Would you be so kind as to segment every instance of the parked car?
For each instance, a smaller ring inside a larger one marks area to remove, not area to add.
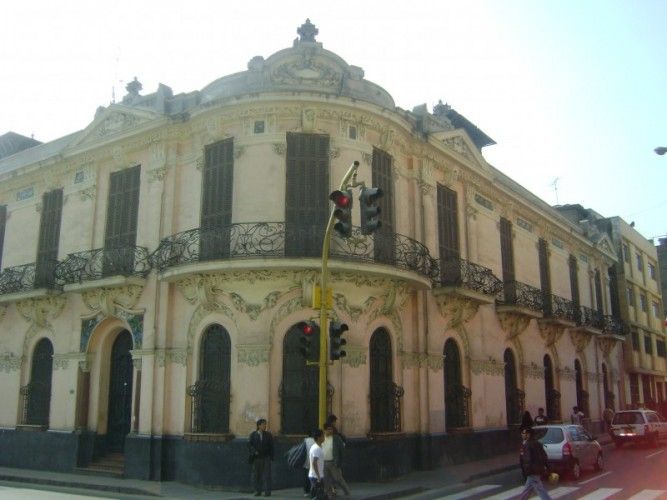
[[[595,438],[583,427],[579,425],[555,425],[543,425],[534,427],[535,437],[544,447],[547,454],[549,471],[564,474],[568,474],[574,479],[579,479],[583,468],[592,468],[600,471],[604,466],[602,447]]]
[[[667,421],[659,414],[653,410],[641,409],[635,410],[627,410],[619,411],[614,415],[611,425],[610,433],[617,447],[620,447],[627,442],[642,443],[652,446],[657,446],[660,440],[667,440]]]

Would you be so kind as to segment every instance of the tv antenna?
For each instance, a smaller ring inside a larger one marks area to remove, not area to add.
[[[552,185],[554,190],[556,201],[556,205],[559,205],[558,194],[558,188],[557,184],[559,180],[559,177],[556,177],[550,185],[551,187]]]

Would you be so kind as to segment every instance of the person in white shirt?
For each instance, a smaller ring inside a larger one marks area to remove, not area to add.
[[[312,446],[315,442],[312,436],[312,433],[308,433],[310,434],[304,440],[306,451],[306,457],[304,461],[303,468],[304,486],[303,484],[304,497],[310,497],[311,484],[308,475],[310,468],[310,458],[309,453]]]
[[[321,446],[324,441],[324,432],[320,429],[316,429],[313,434],[313,438],[315,442],[311,447],[309,451],[309,471],[308,476],[311,483],[311,498],[315,498],[319,491],[323,489],[324,473],[324,464],[323,451]]]

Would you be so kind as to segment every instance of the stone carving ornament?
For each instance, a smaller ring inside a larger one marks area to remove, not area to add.
[[[500,312],[498,315],[502,328],[507,334],[509,340],[516,338],[526,329],[530,321],[530,318],[524,315],[507,312]]]
[[[260,344],[256,345],[246,344],[238,344],[237,349],[238,356],[237,359],[239,364],[244,364],[248,366],[255,367],[261,364],[266,364],[269,360],[270,344]]]
[[[25,356],[17,356],[12,353],[7,353],[0,356],[0,371],[8,373],[19,370],[25,359]]]
[[[476,375],[482,374],[496,376],[504,376],[505,366],[503,362],[494,359],[490,357],[488,360],[478,359],[471,359],[470,363],[472,372]]]
[[[581,330],[575,329],[570,329],[570,338],[572,343],[575,348],[576,352],[580,353],[588,346],[592,338],[591,335]]]
[[[143,290],[143,285],[128,285],[123,287],[111,288],[98,288],[86,291],[82,295],[82,299],[85,305],[95,314],[101,314],[107,317],[119,317],[120,311],[133,312],[136,305]]]

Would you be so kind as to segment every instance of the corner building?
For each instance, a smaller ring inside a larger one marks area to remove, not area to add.
[[[620,320],[611,314],[608,270],[618,259],[607,237],[592,242],[582,229],[485,161],[480,150],[494,141],[448,105],[401,110],[387,92],[316,40],[317,29],[307,20],[291,48],[250,60],[246,71],[223,77],[199,91],[176,95],[162,84],[154,94],[142,95],[139,81],[130,83],[123,101],[98,110],[92,123],[83,130],[0,159],[3,243],[0,279],[0,447],[0,465],[69,471],[115,460],[117,470],[126,477],[237,487],[248,486],[247,437],[257,418],[266,417],[277,441],[275,485],[299,484],[298,473],[288,470],[281,453],[317,425],[317,367],[308,366],[299,351],[298,323],[318,315],[311,307],[312,286],[318,283],[323,232],[331,209],[328,197],[353,161],[360,161],[358,180],[382,189],[380,230],[367,237],[356,226],[350,239],[333,238],[330,263],[334,318],[349,324],[345,359],[328,366],[328,405],[349,440],[343,473],[351,480],[384,478],[447,461],[462,461],[516,449],[521,412],[544,407],[552,420],[567,419],[572,405],[580,405],[595,428],[606,401],[618,401],[622,330]]]

